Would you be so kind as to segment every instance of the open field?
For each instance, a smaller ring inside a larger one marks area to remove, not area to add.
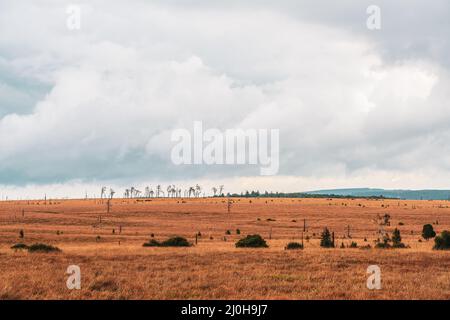
[[[233,199],[231,213],[227,213],[227,200],[222,198],[200,199],[116,199],[112,201],[111,212],[106,213],[106,201],[88,200],[0,201],[0,299],[303,299],[450,299],[450,252],[432,251],[433,240],[419,242],[423,224],[439,222],[433,225],[436,231],[450,230],[450,201],[365,200],[361,199]],[[355,241],[360,246],[370,244],[372,248],[380,227],[376,222],[376,216],[391,214],[391,225],[384,228],[390,233],[395,227],[400,228],[404,243],[411,247],[406,249],[324,249],[319,247],[319,235],[325,226],[335,233],[337,246]],[[197,231],[201,233],[197,245],[187,248],[145,248],[141,245],[150,239],[152,232],[156,240],[163,240],[170,236],[179,235],[194,243]],[[28,244],[39,242],[55,245],[62,249],[62,253],[30,253],[11,250],[12,245],[21,242]],[[237,249],[234,245],[237,239],[253,233],[260,233],[269,243],[268,249]],[[82,290],[67,290],[65,269],[72,264],[79,265],[82,273]],[[366,289],[367,267],[374,264],[380,266],[382,274],[382,290],[370,290]],[[290,240],[300,241],[303,230],[303,219],[306,219],[305,250],[288,251],[283,248]],[[19,238],[19,230],[24,230],[24,239]],[[347,237],[349,225],[351,238]],[[240,229],[241,235],[236,234],[236,229]],[[225,234],[228,229],[232,235]]]

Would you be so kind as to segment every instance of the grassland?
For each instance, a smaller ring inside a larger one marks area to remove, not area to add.
[[[420,241],[423,224],[432,223],[437,232],[450,229],[450,201],[419,201],[344,199],[232,199],[231,212],[227,212],[227,200],[222,198],[200,199],[116,199],[112,201],[111,210],[108,214],[105,200],[0,201],[0,299],[450,299],[450,251],[432,251],[433,241]],[[391,225],[383,228],[389,232],[399,227],[407,249],[374,249],[374,240],[378,238],[379,225],[376,217],[385,214],[391,215]],[[176,235],[183,236],[194,243],[197,232],[201,233],[196,245],[186,248],[141,247],[153,234],[157,241]],[[335,233],[336,246],[349,245],[353,240],[360,246],[371,244],[372,249],[348,248],[323,249],[319,245],[319,235],[325,226]],[[32,244],[37,242],[54,245],[62,249],[61,253],[31,253],[9,249],[16,243]],[[267,241],[269,248],[262,249],[235,248],[235,242],[247,234],[260,233]],[[79,265],[82,273],[82,290],[67,290],[65,269],[72,264]],[[370,290],[366,289],[367,267],[373,264],[379,265],[382,272],[382,290]],[[289,251],[283,248],[289,241],[300,241],[303,234],[305,249]],[[306,219],[307,232],[303,232],[303,220]],[[19,231],[24,231],[24,237],[20,239]],[[351,238],[347,236],[349,225]]]

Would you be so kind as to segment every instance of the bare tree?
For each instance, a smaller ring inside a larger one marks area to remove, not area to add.
[[[214,198],[215,197],[218,190],[216,187],[214,187],[212,188],[213,194]]]
[[[135,194],[137,198],[141,196],[142,192],[139,190],[135,189]]]
[[[104,185],[101,189],[101,198],[102,200],[105,195],[106,197],[106,188]]]
[[[160,197],[160,193],[162,192],[161,189],[161,185],[157,185],[156,190],[156,197]]]
[[[111,187],[109,191],[110,197],[110,199],[112,199],[115,193],[115,192]]]
[[[219,188],[219,196],[222,196],[223,194],[224,185],[220,185]]]

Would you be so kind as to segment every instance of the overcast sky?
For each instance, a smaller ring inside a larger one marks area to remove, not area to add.
[[[101,185],[115,186],[121,195],[123,187],[174,183],[187,185],[199,182],[209,191],[211,186],[225,184],[225,191],[241,191],[247,189],[295,191],[345,187],[424,188],[450,188],[450,2],[445,0],[431,1],[303,1],[299,0],[225,1],[176,0],[152,1],[40,1],[0,0],[0,194],[25,197],[41,196],[45,192],[60,196],[83,196],[85,191],[96,193]],[[194,121],[203,121],[204,126],[223,130],[231,128],[280,129],[280,168],[277,176],[261,177],[256,166],[176,166],[170,161],[171,133],[174,129],[192,128]],[[381,8],[381,30],[368,30],[366,8],[373,3]],[[67,29],[67,7],[73,4],[81,7],[81,30]]]

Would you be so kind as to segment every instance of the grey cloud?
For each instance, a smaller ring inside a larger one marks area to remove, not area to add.
[[[240,2],[194,1],[128,2],[95,1],[83,6],[82,28],[78,33],[65,30],[65,7],[47,2],[36,2],[28,8],[21,2],[7,1],[2,4],[1,18],[8,17],[7,23],[1,24],[0,44],[1,70],[6,70],[0,77],[0,184],[55,183],[77,180],[84,181],[166,179],[214,178],[252,176],[259,174],[256,167],[188,166],[175,167],[169,160],[171,129],[191,128],[194,120],[203,120],[206,126],[224,130],[233,127],[256,128],[280,128],[281,153],[280,174],[288,176],[329,176],[377,170],[413,173],[420,169],[447,170],[449,166],[446,143],[450,115],[448,62],[449,6],[444,0],[428,5],[415,1],[378,1],[382,11],[382,31],[368,31],[365,26],[367,1],[322,1],[313,4],[309,1],[276,1]],[[444,156],[430,157],[434,153]]]

